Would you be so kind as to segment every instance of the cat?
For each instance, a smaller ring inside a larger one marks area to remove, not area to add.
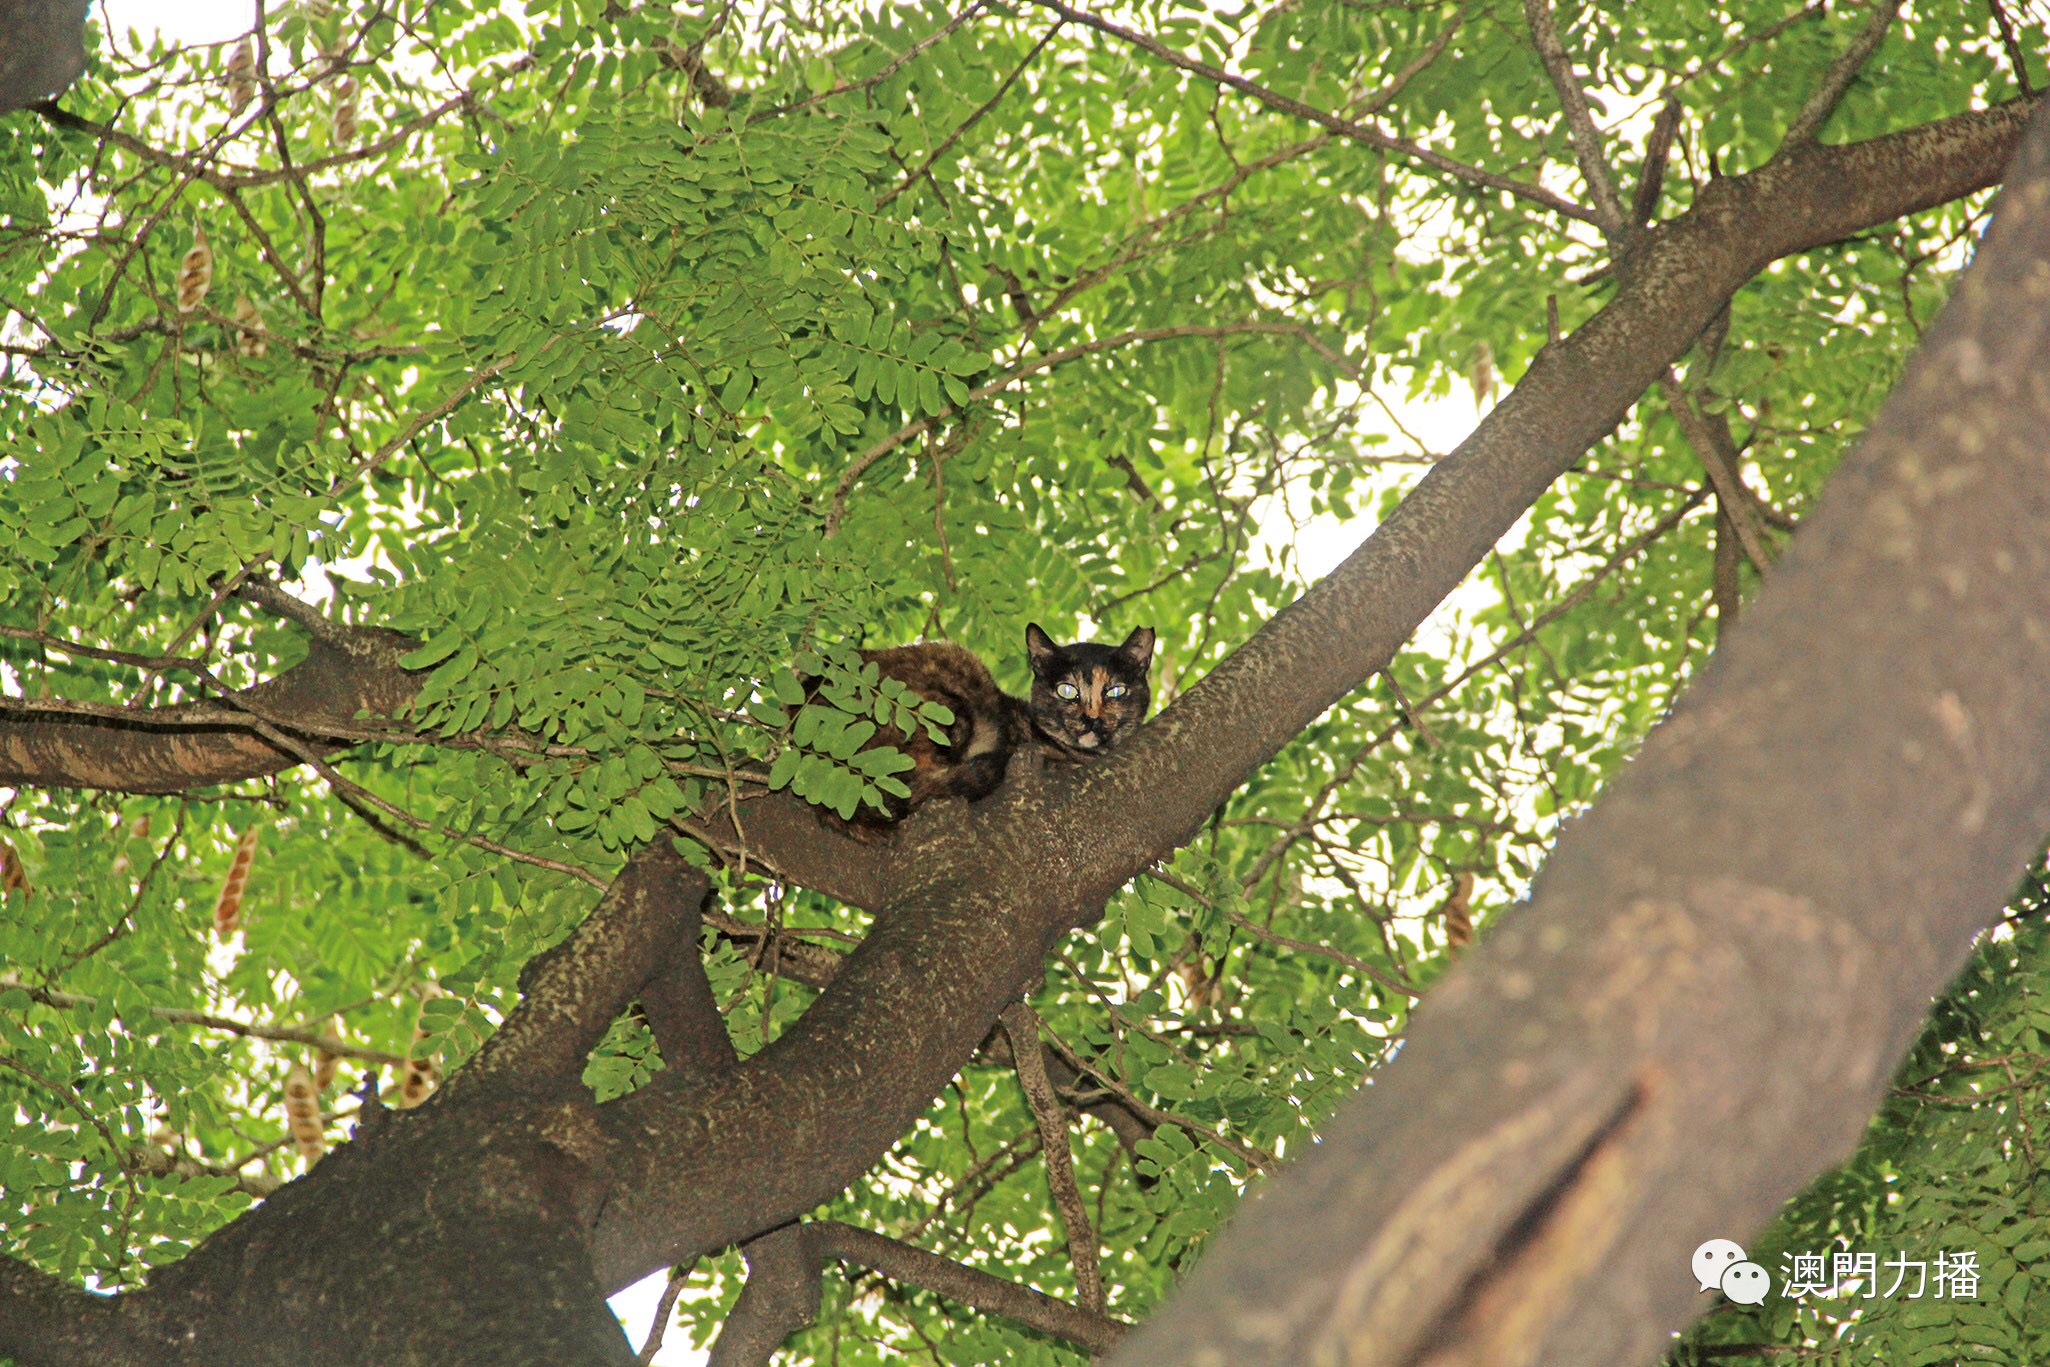
[[[944,705],[954,714],[941,742],[922,727],[909,736],[892,726],[881,726],[864,748],[893,745],[913,760],[913,767],[898,776],[910,794],[885,796],[883,809],[864,806],[850,821],[828,821],[859,838],[876,839],[922,804],[940,796],[974,801],[989,795],[1002,783],[1013,754],[1030,747],[1053,763],[1089,759],[1112,750],[1138,728],[1150,703],[1149,669],[1156,635],[1151,628],[1137,628],[1119,646],[1090,641],[1058,646],[1036,623],[1026,626],[1026,644],[1033,685],[1027,699],[1004,693],[980,657],[958,645],[936,641],[860,652],[863,660],[926,700]]]

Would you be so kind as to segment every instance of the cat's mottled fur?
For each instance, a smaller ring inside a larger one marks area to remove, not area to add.
[[[884,811],[865,806],[848,825],[851,833],[872,839],[926,801],[947,795],[976,801],[1000,786],[1012,755],[1029,746],[1049,760],[1083,760],[1109,751],[1138,728],[1150,702],[1149,670],[1155,635],[1151,628],[1137,628],[1120,645],[1092,642],[1056,645],[1036,623],[1026,627],[1027,652],[1033,678],[1029,699],[1004,694],[979,656],[957,644],[934,642],[863,651],[861,658],[924,699],[944,704],[955,716],[943,744],[922,728],[908,736],[894,727],[882,726],[867,746],[895,746],[912,759],[913,768],[897,776],[910,790],[909,797],[888,796]]]
[[[1151,628],[1137,628],[1119,646],[1096,642],[1056,645],[1037,624],[1029,624],[1026,631],[1028,658],[1033,676],[1032,691],[1023,711],[1033,741],[1055,758],[1083,758],[1104,753],[1129,736],[1143,719],[1150,703],[1149,668],[1156,635]]]

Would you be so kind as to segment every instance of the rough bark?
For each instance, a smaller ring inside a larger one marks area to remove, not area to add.
[[[5,0],[0,5],[0,114],[53,98],[64,91],[83,72],[85,57],[82,30],[90,0]]]
[[[525,999],[482,1055],[421,1112],[386,1121],[116,1306],[130,1348],[98,1354],[106,1362],[531,1362],[632,1360],[597,1296],[649,1272],[783,1226],[865,1172],[968,1058],[1062,933],[1093,916],[1123,881],[1191,836],[1212,808],[1311,720],[1371,676],[1540,493],[1610,428],[1764,263],[1992,184],[2016,139],[2026,111],[2007,105],[1849,147],[1805,145],[1749,175],[1709,185],[1692,212],[1643,236],[1602,314],[1546,351],[1460,453],[1440,464],[1369,542],[1110,759],[1077,772],[1023,774],[976,808],[941,802],[920,813],[887,850],[861,850],[771,801],[742,820],[752,858],[876,911],[875,927],[793,1028],[743,1064],[694,1067],[688,1086],[652,1086],[600,1107],[574,1084],[574,1064],[602,1026],[695,938],[702,885],[639,859],[566,948],[537,965]],[[165,791],[283,767],[297,759],[226,716],[52,717],[0,701],[0,782]],[[1542,1150],[1553,1172],[1610,1152],[1663,1080],[1593,1074],[1546,1092]],[[277,686],[315,690],[293,714],[305,735],[338,744],[363,697],[410,697],[391,638],[353,659],[326,646]],[[68,1360],[34,1330],[0,1317],[0,1349],[28,1364]],[[665,997],[673,1039],[705,1041],[687,985]],[[1552,1074],[1492,1080],[1504,1097],[1522,1097]],[[107,1315],[76,1300],[81,1335]],[[1654,944],[1666,923],[1653,915],[1641,939]],[[278,715],[279,699],[266,695],[249,710]]]
[[[1821,1168],[1849,1153],[1926,1011],[2050,832],[2050,697],[2040,685],[2050,667],[2050,456],[2042,443],[2050,402],[2050,114],[2038,115],[1981,253],[1905,378],[1727,647],[1589,816],[1567,830],[1531,897],[1418,1011],[1399,1056],[1329,1129],[1319,1150],[1257,1203],[1118,1362],[1560,1363],[1647,1361],[1703,1304],[1686,1264],[1701,1240],[1748,1235]]]

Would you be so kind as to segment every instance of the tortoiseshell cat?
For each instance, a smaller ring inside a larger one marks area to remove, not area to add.
[[[897,776],[910,790],[909,797],[887,796],[884,811],[865,806],[844,828],[860,838],[875,839],[925,801],[946,795],[976,801],[1000,786],[1013,753],[1029,745],[1052,761],[1086,759],[1109,751],[1136,729],[1150,704],[1149,667],[1156,634],[1151,628],[1138,628],[1119,645],[1091,642],[1057,646],[1036,623],[1025,630],[1033,682],[1029,699],[1004,694],[978,656],[958,645],[938,641],[862,652],[862,658],[928,701],[944,704],[955,716],[943,744],[922,729],[909,736],[891,726],[881,726],[865,748],[894,745],[912,759],[914,768]]]

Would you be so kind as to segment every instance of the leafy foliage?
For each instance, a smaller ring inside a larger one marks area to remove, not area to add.
[[[235,108],[223,48],[106,33],[63,118],[0,125],[0,290],[11,369],[0,399],[0,684],[53,713],[209,700],[298,664],[305,634],[230,595],[252,575],[292,584],[347,622],[410,632],[426,683],[403,727],[370,726],[330,765],[161,797],[25,790],[0,802],[12,888],[0,903],[0,1170],[7,1252],[98,1287],[130,1286],[295,1171],[280,1096],[303,1030],[332,1030],[353,1050],[325,1104],[338,1138],[359,1076],[403,1055],[459,1066],[510,1008],[520,965],[566,932],[634,846],[683,835],[731,792],[784,787],[844,815],[901,789],[902,755],[860,748],[876,729],[950,720],[862,667],[854,648],[936,635],[971,645],[1014,690],[1025,682],[1021,629],[1160,630],[1156,696],[1183,691],[1297,592],[1331,527],[1355,539],[1455,437],[1483,358],[1511,377],[1608,289],[1592,233],[1533,199],[1302,123],[1049,13],[913,5],[724,7],[298,2],[262,38],[258,98]],[[1715,644],[1715,505],[1669,411],[1651,398],[1527,519],[1391,670],[1312,725],[1172,860],[1056,954],[1035,1001],[1055,1048],[1148,1122],[1137,1140],[1084,1121],[1074,1139],[1116,1314],[1144,1316],[1260,1172],[1287,1158],[1399,1042],[1411,1002],[1456,955],[1466,882],[1479,919],[1519,897],[1559,825],[1589,802]],[[1861,1156],[1788,1213],[1773,1250],[1849,1239],[1983,1248],[1988,1308],[1939,1323],[1902,1306],[1856,1319],[1863,1360],[1926,1361],[1965,1342],[2035,1361],[2032,1097],[2045,957],[2030,900],[1941,1012]],[[1164,44],[1529,188],[1583,189],[1519,5],[1306,3],[1257,10],[1142,3],[1131,20]],[[1972,200],[1773,266],[1733,301],[1726,342],[1689,360],[1686,388],[1731,431],[1773,527],[1798,521],[1938,307],[1985,205]],[[1684,111],[1657,214],[1684,211],[1713,174],[1763,162],[1863,13],[1664,0],[1561,15],[1623,169],[1666,98]],[[978,1062],[829,1213],[1062,1296],[1075,1286],[1038,1166],[1039,1135],[1009,1072]],[[2009,52],[1981,6],[1920,5],[1888,35],[1824,136],[1865,137],[2014,93]],[[1069,1361],[1076,1353],[924,1293],[856,1274],[793,1351],[834,1360]],[[813,892],[751,877],[725,879],[706,966],[743,1054],[776,1037],[812,996],[745,952],[762,921],[830,950],[860,935],[864,918]],[[1696,1342],[1834,1342],[1837,1306],[1718,1315]],[[645,1026],[624,1018],[590,1059],[599,1097],[632,1091],[661,1065]],[[702,1344],[733,1304],[741,1268],[732,1256],[697,1268],[679,1314]],[[263,827],[238,935],[210,940],[207,920],[239,834]],[[176,283],[204,237],[212,285],[187,307]]]

